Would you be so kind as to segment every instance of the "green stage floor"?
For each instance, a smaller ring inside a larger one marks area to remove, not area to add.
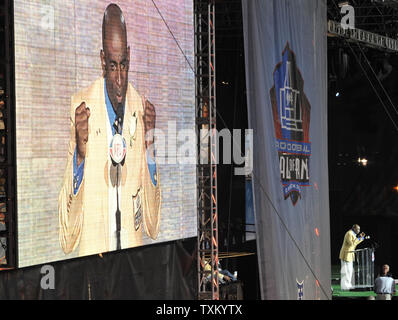
[[[333,265],[335,266],[332,266],[331,274],[332,278],[332,287],[333,291],[332,296],[333,299],[339,299],[343,298],[350,299],[348,298],[357,299],[366,299],[371,296],[376,297],[376,294],[372,291],[342,291],[340,288],[340,266],[339,266]],[[396,293],[393,297],[393,300],[398,299],[398,295]],[[396,287],[398,293],[398,284]]]

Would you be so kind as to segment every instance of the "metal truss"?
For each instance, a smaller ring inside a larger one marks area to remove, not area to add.
[[[197,175],[198,201],[197,205],[198,215],[198,300],[219,300],[218,262],[217,184],[216,147],[217,136],[216,129],[216,79],[215,34],[215,0],[194,0],[195,37],[196,103],[196,120],[198,160],[197,165]]]
[[[1,252],[4,252],[4,256],[0,256],[0,270],[6,268],[12,268],[16,266],[16,259],[15,214],[15,132],[14,128],[15,120],[15,109],[12,104],[14,100],[12,83],[13,75],[13,41],[12,37],[13,33],[13,27],[12,14],[13,10],[12,5],[13,1],[7,0],[2,2],[1,13],[4,17],[4,24],[0,26],[2,32],[2,36],[0,41],[4,41],[4,56],[0,56],[0,71],[3,75],[2,91],[0,95],[0,100],[4,102],[0,109],[1,113],[0,140],[0,240]]]
[[[364,30],[358,29],[343,29],[340,23],[330,20],[328,22],[328,36],[336,36],[340,37],[345,38],[349,41],[356,41],[373,48],[380,49],[387,52],[398,52],[398,40],[397,40]]]
[[[361,29],[396,39],[398,38],[398,0],[352,0],[348,1],[336,0],[328,0],[328,19],[337,21],[341,21],[341,16],[339,4],[342,3],[347,3],[355,8],[355,26],[357,29]]]

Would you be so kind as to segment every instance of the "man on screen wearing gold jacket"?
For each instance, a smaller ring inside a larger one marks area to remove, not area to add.
[[[122,12],[117,5],[110,4],[105,11],[102,28],[103,49],[100,53],[103,76],[86,89],[73,96],[71,103],[71,133],[66,170],[58,201],[59,221],[59,238],[62,249],[67,254],[79,247],[79,256],[93,254],[142,245],[143,228],[149,237],[156,239],[159,229],[161,198],[159,174],[155,160],[153,132],[155,128],[156,115],[154,106],[140,95],[128,81],[128,74],[130,58],[130,49],[127,45],[127,34],[125,22]],[[121,165],[115,165],[110,156],[110,146],[114,137],[118,131],[125,140],[126,153]],[[122,105],[124,111],[122,125],[117,128],[117,112]]]

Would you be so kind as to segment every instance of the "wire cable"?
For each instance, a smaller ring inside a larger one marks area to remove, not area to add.
[[[360,61],[355,52],[351,46],[349,46],[358,63],[361,68],[363,73],[369,82],[371,86],[383,107],[386,113],[390,119],[398,133],[398,126],[392,117],[386,106],[383,101],[372,82],[368,75],[366,71],[360,62]],[[395,108],[394,109],[396,112]]]
[[[356,43],[361,52],[365,59],[372,72],[377,80],[380,86],[385,94],[387,98],[391,104],[396,114],[398,114],[398,111],[391,99],[390,96],[386,90],[384,86],[379,78],[376,74],[373,67],[371,65],[365,53],[359,43]]]
[[[158,7],[154,1],[155,0],[151,0],[154,6],[162,19],[168,30],[171,35],[176,43],[179,49],[183,55],[193,73],[196,74],[194,69],[191,64],[188,58],[185,54],[176,38],[170,28],[163,16]]]
[[[372,82],[362,64],[360,60],[353,49],[350,43],[347,39],[343,38],[343,39],[351,50],[361,69],[371,86],[383,107],[386,113],[397,131],[398,133],[398,126],[392,117],[386,106],[383,101]],[[372,71],[376,77],[385,94],[390,102],[395,112],[398,114],[398,113],[389,95],[375,73],[361,47],[358,43],[357,44],[364,56]],[[337,9],[339,7],[338,6],[335,1],[336,0],[332,0]]]

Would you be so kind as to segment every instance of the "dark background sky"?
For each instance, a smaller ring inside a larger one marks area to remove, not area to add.
[[[390,264],[393,275],[398,275],[398,257],[395,253],[395,242],[398,237],[398,192],[393,189],[398,185],[398,128],[398,114],[394,107],[398,101],[398,91],[396,85],[398,78],[398,58],[396,54],[390,54],[353,43],[349,45],[344,40],[328,37],[328,75],[329,79],[328,106],[329,170],[331,245],[331,262],[336,265],[340,264],[338,256],[345,232],[355,223],[360,224],[362,230],[372,237],[357,248],[378,244],[375,262],[376,266],[386,263]],[[217,107],[218,111],[217,128],[247,128],[247,110],[245,90],[245,69],[241,5],[240,0],[218,2],[216,7]],[[218,165],[218,184],[220,244],[227,242],[230,250],[234,248],[231,236],[243,231],[245,214],[245,181],[243,177],[232,175],[232,165]],[[381,71],[387,75],[388,64],[393,68],[386,78],[379,82],[376,76]],[[358,158],[365,158],[369,161],[365,168],[358,163]],[[374,87],[374,90],[361,67],[364,68]],[[375,92],[379,94],[383,104],[377,96]],[[229,241],[224,240],[229,233]],[[255,250],[255,245],[247,248]],[[229,249],[221,246],[221,250]]]

